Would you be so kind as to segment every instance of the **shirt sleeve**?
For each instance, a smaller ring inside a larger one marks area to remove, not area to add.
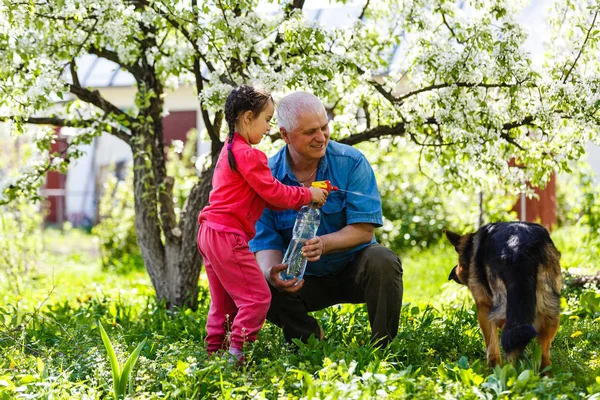
[[[265,209],[261,217],[256,224],[256,236],[249,242],[250,252],[257,252],[263,250],[278,250],[285,251],[285,247],[284,240],[281,235],[277,232],[274,220],[275,212],[268,209]]]
[[[302,206],[310,203],[312,198],[310,190],[306,187],[288,186],[283,184],[273,177],[272,173],[268,165],[268,161],[266,156],[261,150],[250,148],[236,155],[237,166],[240,173],[249,184],[264,201],[272,207],[283,209],[300,209]]]
[[[347,203],[346,218],[348,224],[359,223],[370,223],[378,227],[383,225],[381,197],[377,185],[375,175],[371,166],[366,158],[361,154],[354,167],[349,173],[348,188],[349,192],[346,199]]]

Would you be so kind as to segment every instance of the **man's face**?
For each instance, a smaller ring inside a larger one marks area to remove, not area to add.
[[[324,111],[321,113],[306,113],[299,115],[297,123],[297,127],[289,133],[285,129],[281,128],[282,137],[289,146],[291,152],[295,153],[306,159],[319,159],[325,156],[325,152],[329,141],[329,128],[327,116]]]

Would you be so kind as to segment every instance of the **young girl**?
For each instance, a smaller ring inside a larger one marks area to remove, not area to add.
[[[205,270],[209,281],[211,300],[207,323],[207,349],[210,354],[226,346],[225,340],[226,332],[230,326],[229,353],[242,360],[243,343],[255,341],[258,332],[264,323],[271,301],[270,290],[262,272],[248,246],[248,241],[255,236],[255,224],[261,215],[265,206],[275,210],[296,209],[313,202],[320,206],[326,201],[327,192],[322,189],[286,186],[274,178],[268,166],[266,154],[250,145],[259,144],[264,134],[270,130],[270,121],[274,112],[274,102],[269,93],[247,86],[242,86],[233,90],[226,100],[225,115],[229,128],[227,140],[215,166],[209,203],[199,214],[198,248],[204,259]]]

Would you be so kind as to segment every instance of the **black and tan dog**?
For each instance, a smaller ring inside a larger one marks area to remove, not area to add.
[[[487,350],[487,359],[490,366],[501,365],[502,361],[498,344],[498,328],[502,329],[501,343],[508,360],[512,361],[518,357],[532,338],[537,337],[542,349],[542,369],[550,365],[550,347],[559,327],[560,293],[562,282],[560,267],[560,253],[554,245],[547,230],[538,224],[519,222],[501,222],[482,226],[477,232],[463,235],[447,231],[446,236],[459,254],[459,263],[452,270],[449,277],[459,283],[467,285],[472,294],[476,304],[478,321],[483,334]]]

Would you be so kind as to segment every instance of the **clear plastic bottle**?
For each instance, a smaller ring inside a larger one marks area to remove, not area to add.
[[[281,272],[280,276],[284,280],[289,280],[297,277],[299,281],[303,277],[307,263],[307,259],[301,254],[301,250],[305,243],[316,235],[320,222],[320,211],[310,206],[303,206],[298,213],[295,222],[291,241],[284,255],[283,263],[288,265],[287,269]]]

